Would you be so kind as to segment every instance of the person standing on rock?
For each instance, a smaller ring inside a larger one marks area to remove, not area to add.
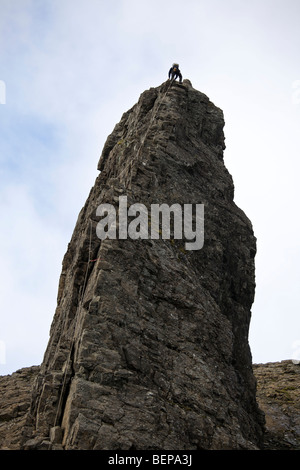
[[[168,77],[175,80],[179,77],[179,83],[182,83],[182,75],[179,69],[179,65],[175,63],[174,63],[170,69],[169,72]]]

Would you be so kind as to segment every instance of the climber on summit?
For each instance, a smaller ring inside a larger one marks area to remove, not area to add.
[[[168,77],[175,80],[179,77],[179,83],[182,83],[182,75],[179,69],[179,65],[175,63],[174,63],[170,69],[169,72]]]

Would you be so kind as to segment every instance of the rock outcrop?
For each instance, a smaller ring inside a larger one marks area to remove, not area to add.
[[[40,368],[38,366],[34,366],[18,370],[11,375],[4,376],[0,376],[0,450],[19,450],[26,421],[27,414],[31,403],[31,396],[34,383]]]
[[[300,450],[300,364],[294,364],[292,360],[286,360],[280,362],[254,365],[254,372],[257,379],[257,399],[260,407],[265,414],[266,424],[266,431],[264,437],[264,449],[269,450]]]
[[[300,365],[295,365],[290,359],[280,362],[261,364],[253,364],[253,369],[257,382],[257,398],[259,406],[264,413],[266,418],[262,450],[300,450]],[[28,412],[30,407],[32,389],[40,367],[29,367],[18,371],[11,375],[0,377],[0,449],[19,450]],[[39,448],[49,449],[49,442],[47,440],[39,444]],[[63,448],[52,443],[51,448]],[[55,431],[61,431],[58,427]],[[61,437],[61,432],[57,433]],[[34,439],[33,444],[37,442]]]
[[[21,449],[51,449],[135,450],[261,449],[264,424],[263,416],[256,403],[256,385],[248,339],[248,332],[255,287],[255,267],[256,242],[250,221],[234,202],[234,187],[232,179],[223,162],[224,138],[224,114],[205,95],[194,89],[187,79],[182,85],[165,83],[142,94],[137,104],[125,113],[105,143],[98,167],[100,173],[79,216],[63,262],[58,291],[58,303],[51,328],[49,343],[34,386],[29,410],[20,445]],[[183,237],[178,236],[178,224],[171,220],[169,236],[162,237],[163,229],[153,225],[151,210],[154,204],[173,206],[184,216],[185,207],[193,207],[193,213]],[[117,238],[99,239],[99,210],[103,203],[115,208]],[[197,231],[198,216],[194,205],[204,205],[204,243],[191,250],[191,229],[201,237],[203,232]],[[124,226],[118,225],[121,199],[131,210],[126,213],[132,231],[130,236],[124,237]],[[145,220],[149,231],[145,235]]]

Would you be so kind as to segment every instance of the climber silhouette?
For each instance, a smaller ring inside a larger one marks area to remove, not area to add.
[[[179,83],[182,83],[182,75],[179,69],[179,65],[175,63],[174,63],[170,69],[168,75],[169,79],[176,80],[178,76],[179,78]]]

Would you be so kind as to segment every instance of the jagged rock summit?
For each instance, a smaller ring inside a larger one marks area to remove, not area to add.
[[[105,143],[98,167],[100,173],[79,216],[63,262],[59,285],[57,307],[51,328],[48,346],[33,389],[31,403],[20,445],[21,449],[166,450],[220,449],[260,449],[263,432],[263,418],[256,401],[256,382],[253,374],[251,354],[248,342],[248,331],[255,288],[255,267],[256,242],[250,221],[234,202],[234,188],[232,179],[223,162],[224,138],[224,114],[203,94],[193,88],[188,79],[181,84],[167,82],[144,92],[136,105],[124,114]],[[193,206],[193,232],[198,222],[195,205],[204,206],[204,244],[195,249],[188,248],[190,231],[184,232],[182,239],[175,236],[176,222],[170,224],[170,236],[150,236],[153,225],[149,209],[156,204],[185,208]],[[116,214],[120,214],[120,198],[127,203],[131,236],[120,238],[120,220],[116,219],[116,239],[99,239],[99,207],[114,207]],[[149,210],[145,217],[137,217],[141,205]],[[149,232],[145,235],[145,223],[147,219]]]

